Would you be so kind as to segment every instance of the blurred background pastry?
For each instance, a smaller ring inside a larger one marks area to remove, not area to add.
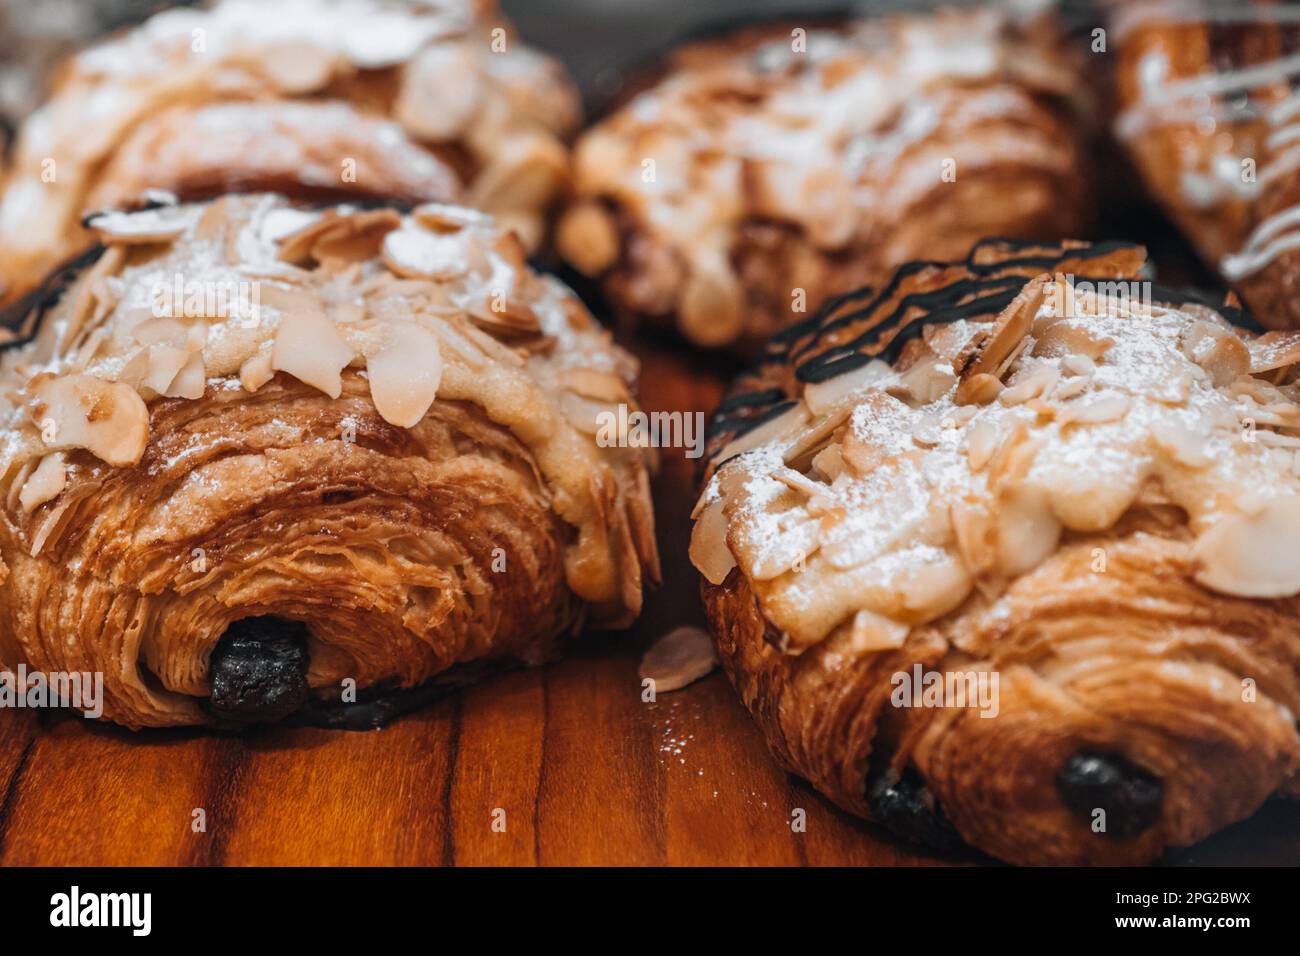
[[[263,188],[308,198],[366,197],[411,202],[458,199],[496,214],[531,247],[543,238],[546,211],[566,183],[567,154],[562,138],[577,126],[581,109],[562,66],[525,46],[493,3],[472,0],[285,0],[271,4],[224,0],[210,9],[173,8],[75,55],[54,75],[48,100],[20,126],[7,168],[0,205],[0,295],[10,300],[38,283],[48,269],[90,242],[79,221],[86,213],[132,201],[149,189],[171,191],[187,199]]]
[[[1238,290],[1262,324],[1277,328],[1300,327],[1300,95],[1294,88],[1300,73],[1300,13],[1294,5],[1260,0],[1143,0],[1113,5],[1113,39],[1119,55],[1117,86],[1119,111],[1114,127],[1150,189],[1192,242],[1207,265]]]
[[[580,271],[597,279],[616,313],[639,320],[676,325],[692,344],[752,349],[773,331],[811,311],[832,292],[887,276],[892,267],[911,258],[959,255],[987,234],[1054,237],[1081,232],[1090,214],[1090,164],[1084,153],[1088,127],[1075,107],[1080,79],[1049,18],[1022,18],[1002,10],[980,9],[852,19],[775,22],[686,45],[669,56],[660,76],[581,136],[574,149],[574,200],[557,224],[559,252]]]

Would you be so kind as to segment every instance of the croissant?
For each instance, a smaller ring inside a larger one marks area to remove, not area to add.
[[[1079,87],[1074,66],[1047,20],[1024,25],[995,10],[947,11],[924,15],[846,21],[818,30],[781,22],[686,46],[671,57],[662,78],[579,138],[572,157],[575,198],[556,226],[557,250],[579,271],[597,278],[612,307],[626,319],[674,323],[692,343],[753,351],[773,331],[813,310],[830,292],[887,277],[894,266],[919,256],[962,256],[979,237],[1000,233],[1052,238],[1079,232],[1087,218],[1090,189],[1082,126],[1070,97]]]
[[[532,245],[541,239],[545,211],[567,180],[567,151],[561,138],[578,124],[578,99],[561,66],[521,44],[491,1],[447,0],[434,4],[406,0],[222,0],[208,10],[174,9],[159,13],[139,27],[82,51],[65,65],[48,102],[22,125],[0,199],[0,296],[10,302],[31,289],[53,267],[94,241],[79,221],[90,211],[121,206],[153,188],[195,200],[234,191],[273,191],[320,200],[376,198],[408,202],[461,200],[497,215]]]
[[[1300,235],[1295,228],[1300,219],[1300,101],[1292,83],[1300,73],[1300,36],[1294,28],[1294,8],[1283,4],[1203,0],[1128,3],[1118,10],[1113,31],[1119,55],[1116,86],[1120,110],[1114,127],[1150,190],[1189,238],[1205,261],[1239,292],[1261,323],[1272,328],[1300,328]]]
[[[843,808],[935,848],[968,844],[1003,860],[1024,864],[1136,864],[1246,817],[1272,794],[1294,794],[1300,758],[1300,563],[1293,544],[1300,532],[1300,332],[1252,333],[1236,302],[1168,289],[1144,279],[1145,250],[1125,243],[1038,245],[989,240],[960,262],[906,264],[883,290],[849,292],[777,338],[755,370],[742,377],[714,419],[706,488],[696,508],[691,549],[719,656],[777,759]]]
[[[97,215],[88,222],[102,243],[47,285],[29,321],[0,353],[0,664],[45,673],[103,673],[103,714],[125,726],[230,725],[288,720],[369,727],[442,689],[506,665],[549,661],[583,621],[622,626],[640,611],[643,587],[659,579],[645,450],[596,440],[602,413],[633,404],[635,365],[561,283],[529,271],[519,237],[474,209],[426,203],[405,216],[389,208],[299,208],[266,194]]]

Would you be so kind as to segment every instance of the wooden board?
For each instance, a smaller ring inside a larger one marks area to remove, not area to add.
[[[702,622],[696,575],[685,557],[694,469],[678,450],[665,450],[655,490],[665,581],[630,634],[589,634],[557,665],[497,677],[376,733],[283,729],[238,736],[195,731],[128,732],[104,724],[11,710],[0,713],[0,862],[10,865],[239,864],[435,864],[913,865],[987,863],[975,854],[941,859],[897,844],[870,825],[846,816],[776,766],[721,673],[651,703],[642,703],[636,664],[647,643],[678,624]],[[1173,862],[1300,864],[1300,804],[1274,801],[1249,820],[1190,850],[1170,855]],[[643,359],[643,401],[648,409],[704,411],[716,404],[729,369],[644,339],[630,344]],[[797,807],[807,811],[807,832],[793,833],[789,824]],[[194,832],[195,810],[203,810],[207,830]]]

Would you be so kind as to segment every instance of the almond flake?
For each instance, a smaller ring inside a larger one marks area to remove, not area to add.
[[[372,398],[379,413],[388,423],[409,429],[422,420],[435,399],[441,379],[443,365],[438,340],[432,333],[414,323],[402,323],[393,327],[389,343],[377,354],[368,358],[367,365]]]
[[[43,457],[40,463],[22,485],[19,500],[24,513],[30,513],[42,505],[58,496],[67,485],[67,473],[64,454],[60,451]]]
[[[408,278],[416,277],[438,280],[448,280],[463,276],[471,270],[465,245],[458,236],[431,232],[427,230],[407,226],[388,233],[384,238],[382,249],[384,261],[395,274]]]
[[[309,309],[288,314],[281,318],[276,332],[272,355],[272,368],[277,371],[283,371],[334,398],[338,398],[342,391],[341,371],[353,360],[354,352],[339,334],[335,325],[318,309]]]
[[[736,565],[735,558],[726,541],[728,524],[724,511],[724,500],[718,499],[708,505],[702,510],[693,527],[688,552],[689,559],[702,576],[712,584],[721,585]]]
[[[1300,551],[1294,544],[1300,537],[1300,497],[1290,496],[1272,500],[1254,515],[1231,515],[1223,517],[1201,534],[1192,547],[1192,556],[1197,566],[1195,577],[1202,585],[1220,593],[1249,598],[1284,598],[1300,593]]]
[[[122,211],[108,211],[94,215],[88,219],[87,226],[96,231],[108,242],[128,244],[146,244],[172,241],[186,232],[197,220],[202,207],[184,206],[163,206],[156,208],[132,212]]]
[[[899,648],[903,645],[911,629],[908,625],[867,609],[861,609],[856,612],[853,620],[850,640],[853,651],[857,653],[869,653]]]
[[[697,627],[683,626],[672,631],[658,639],[643,656],[638,671],[642,680],[653,680],[656,693],[678,690],[711,673],[718,665],[718,659],[711,639],[707,632]]]
[[[52,435],[44,444],[51,450],[84,448],[109,465],[118,466],[132,465],[139,461],[147,444],[149,417],[144,402],[134,389],[122,383],[112,383],[87,375],[68,375],[46,378],[33,385],[29,412],[33,421],[46,437],[46,423],[53,423]]]

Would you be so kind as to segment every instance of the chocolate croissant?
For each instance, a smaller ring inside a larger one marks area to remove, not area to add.
[[[432,4],[406,0],[222,0],[208,10],[174,9],[158,14],[139,27],[79,53],[65,65],[48,101],[21,127],[0,201],[0,297],[12,300],[31,289],[51,268],[94,240],[79,222],[86,213],[122,205],[155,188],[192,200],[237,191],[272,191],[318,200],[377,198],[413,203],[459,199],[495,214],[533,246],[541,237],[546,209],[566,183],[568,158],[561,137],[578,125],[578,99],[561,66],[524,46],[490,1],[454,0]]]
[[[1294,7],[1282,3],[1205,0],[1165,0],[1119,5],[1113,32],[1119,55],[1116,86],[1120,110],[1114,127],[1150,190],[1181,227],[1206,262],[1236,288],[1261,323],[1272,328],[1300,328],[1300,98],[1293,85],[1300,76],[1300,24]]]
[[[1022,24],[1000,12],[947,10],[935,14],[846,21],[822,29],[781,22],[686,46],[671,57],[661,79],[582,135],[574,149],[575,200],[556,226],[558,250],[580,271],[599,278],[610,304],[626,318],[676,324],[693,343],[752,351],[775,329],[807,315],[831,292],[887,277],[894,266],[920,256],[962,256],[980,236],[1010,234],[1051,239],[1078,233],[1087,217],[1090,189],[1082,120],[1071,97],[1079,87],[1074,66],[1048,20]]]
[[[32,314],[0,354],[0,666],[44,672],[103,672],[105,717],[130,727],[302,720],[367,726],[428,691],[510,664],[535,664],[557,656],[567,635],[586,620],[620,626],[635,616],[658,573],[645,450],[597,440],[602,415],[632,404],[635,365],[563,285],[529,270],[520,239],[477,210],[429,203],[404,216],[389,208],[302,209],[266,194],[98,215],[88,223],[102,243],[46,285]]]
[[[1120,243],[1041,246],[987,240],[960,263],[910,263],[882,290],[844,293],[813,318],[777,336],[759,367],[742,378],[715,418],[706,487],[697,507],[691,549],[720,658],[777,759],[842,807],[912,839],[947,848],[964,844],[1024,865],[1141,863],[1250,815],[1269,795],[1294,793],[1300,758],[1300,563],[1293,543],[1300,534],[1300,332],[1252,333],[1236,302],[1167,289],[1144,279],[1144,249]]]

